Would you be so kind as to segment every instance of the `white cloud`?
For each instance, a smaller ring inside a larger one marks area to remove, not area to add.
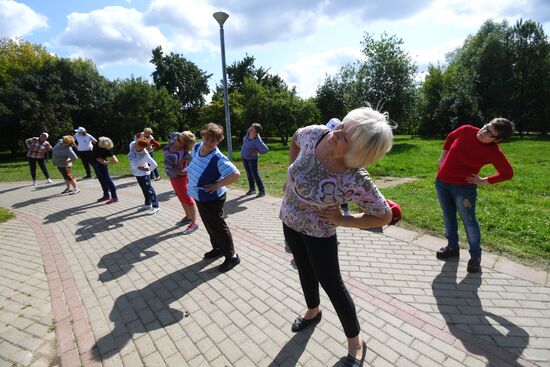
[[[295,86],[298,93],[301,97],[306,98],[314,96],[318,85],[323,82],[327,75],[334,75],[339,72],[341,67],[362,58],[362,56],[359,50],[346,48],[347,49],[337,49],[310,55],[303,55],[298,58],[296,62],[285,66],[280,75],[291,87]]]
[[[27,5],[11,0],[0,0],[0,36],[13,38],[14,37],[23,36],[32,33],[34,30],[48,27],[48,18],[36,12]]]
[[[461,38],[448,41],[429,49],[424,49],[410,50],[409,55],[414,61],[418,66],[419,72],[424,72],[427,68],[429,64],[436,65],[439,63],[441,65],[445,64],[446,60],[446,55],[451,52],[462,46],[464,42],[465,38]]]
[[[136,10],[117,6],[113,6],[93,11],[89,13],[72,13],[68,15],[68,24],[64,32],[56,39],[57,43],[75,50],[74,56],[92,58],[97,64],[114,63],[125,63],[144,64],[148,62],[151,56],[151,50],[159,45],[166,46],[168,41],[157,27],[144,25],[142,14]]]

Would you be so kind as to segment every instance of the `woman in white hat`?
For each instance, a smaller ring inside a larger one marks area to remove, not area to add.
[[[93,144],[97,144],[97,141],[92,135],[88,134],[84,127],[78,127],[75,131],[74,139],[77,145],[77,151],[83,163],[86,172],[86,176],[83,178],[91,178],[90,165],[94,166],[95,156],[93,152]]]

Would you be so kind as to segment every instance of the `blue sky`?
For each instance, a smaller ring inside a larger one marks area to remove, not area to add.
[[[0,37],[21,37],[31,42],[44,44],[50,51],[64,57],[83,57],[92,59],[102,74],[110,79],[142,76],[149,79],[153,68],[149,62],[152,49],[160,44],[166,52],[175,52],[194,62],[201,69],[213,75],[210,82],[212,88],[221,78],[221,64],[219,38],[219,26],[211,15],[217,11],[226,11],[230,16],[225,25],[226,60],[228,65],[248,55],[256,57],[256,66],[261,66],[282,77],[304,97],[313,96],[317,86],[327,74],[335,74],[340,67],[361,57],[360,44],[366,31],[378,39],[383,32],[403,38],[405,48],[418,65],[421,73],[429,63],[443,63],[445,54],[460,46],[468,35],[474,34],[486,19],[507,20],[512,24],[519,18],[532,19],[542,24],[546,33],[550,36],[550,0],[481,0],[475,1],[453,0],[422,1],[416,0],[321,0],[286,0],[270,1],[248,0],[54,0],[0,0]]]

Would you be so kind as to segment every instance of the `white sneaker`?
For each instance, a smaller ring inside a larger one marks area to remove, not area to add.
[[[158,207],[152,207],[148,212],[149,215],[152,215],[158,212],[161,209]]]
[[[137,211],[139,212],[147,210],[151,210],[151,205],[142,205],[138,207]]]
[[[36,186],[38,185],[36,180],[33,180],[32,185],[33,186],[37,187]]]
[[[75,189],[71,191],[70,190],[69,195],[77,194],[81,192],[80,191],[79,189]]]
[[[47,184],[51,184],[53,182],[49,177],[47,180]]]

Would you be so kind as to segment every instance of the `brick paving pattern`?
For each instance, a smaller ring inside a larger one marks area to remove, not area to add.
[[[152,217],[135,211],[143,199],[134,178],[125,177],[117,179],[120,202],[112,206],[94,202],[102,195],[97,180],[82,180],[80,195],[59,195],[64,186],[59,183],[32,188],[29,183],[0,184],[0,205],[12,209],[18,218],[0,225],[0,367],[5,366],[255,366],[338,366],[346,353],[345,336],[328,298],[322,293],[323,321],[315,328],[295,334],[290,331],[290,324],[305,306],[292,256],[286,252],[278,213],[280,200],[269,196],[259,199],[248,197],[240,190],[230,190],[225,210],[242,263],[224,275],[216,270],[221,261],[202,261],[202,254],[211,248],[204,228],[186,237],[174,225],[184,213],[167,180],[155,183],[162,209]],[[466,274],[467,252],[458,263],[436,261],[433,250],[442,244],[442,240],[390,226],[383,233],[339,228],[340,258],[343,275],[354,300],[367,345],[366,366],[550,366],[550,293],[548,273],[522,266],[501,257],[484,254],[482,274]]]

